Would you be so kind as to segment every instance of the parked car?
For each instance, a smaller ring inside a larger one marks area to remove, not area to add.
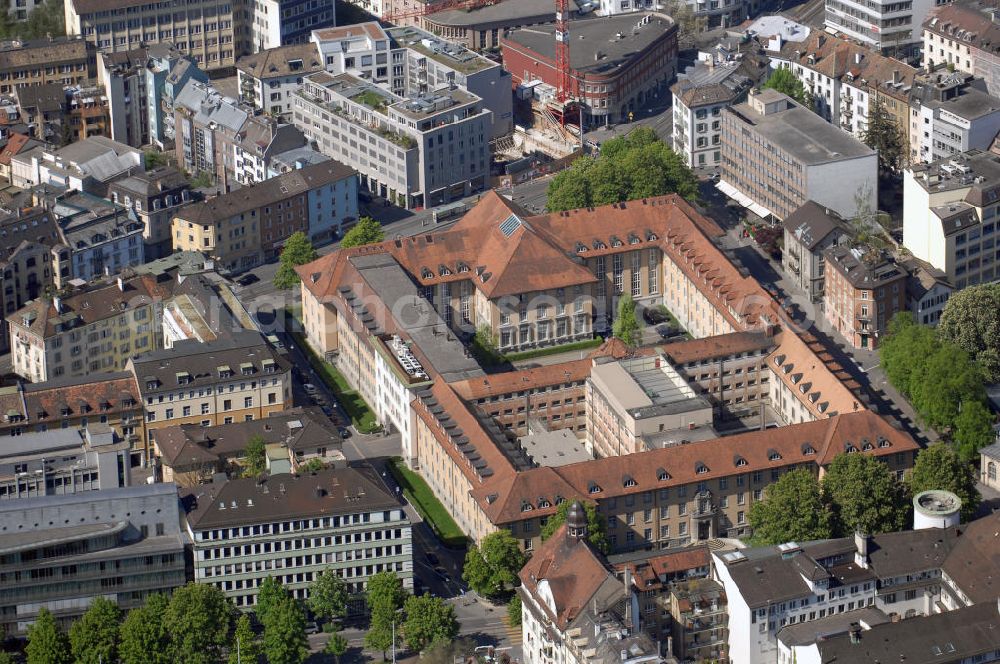
[[[333,409],[328,405],[324,405],[320,407],[322,411],[327,417],[333,417],[334,413]]]
[[[303,388],[308,394],[313,394],[318,392],[317,388],[313,384],[309,383],[304,383]]]
[[[310,635],[319,633],[320,629],[318,625],[315,621],[311,621],[306,623],[305,630],[305,634]]]
[[[425,556],[429,564],[435,567],[440,566],[440,560],[435,554],[431,552],[426,552]]]
[[[341,427],[339,430],[339,433],[342,439],[347,439],[351,437],[351,433],[350,430],[345,427]]]
[[[244,286],[248,286],[259,281],[259,277],[252,273],[246,273],[238,278],[236,281],[239,285]]]

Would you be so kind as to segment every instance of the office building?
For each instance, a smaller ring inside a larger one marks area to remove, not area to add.
[[[300,466],[314,458],[341,466],[347,464],[341,451],[342,443],[338,430],[320,410],[296,408],[270,414],[269,417],[214,426],[187,424],[166,427],[154,432],[153,443],[157,463],[161,469],[163,481],[174,482],[180,486],[189,487],[210,482],[216,473],[225,472],[227,465],[243,460],[248,440],[260,437],[270,449],[281,451],[282,459],[268,457],[271,474],[300,471]]]
[[[93,47],[80,36],[54,36],[50,38],[30,40],[13,40],[0,42],[0,93],[8,94],[21,87],[31,87],[48,84],[77,85],[85,83],[94,76],[95,62]]]
[[[326,161],[287,173],[187,207],[175,213],[172,225],[173,249],[183,251],[198,251],[215,260],[219,269],[226,272],[241,272],[278,256],[285,240],[295,232],[303,232],[314,239],[329,238],[331,233],[341,234],[343,226],[357,219],[357,176],[353,170],[336,161]]]
[[[185,490],[181,497],[186,509],[186,528],[193,543],[195,583],[212,584],[224,592],[240,610],[249,611],[256,605],[258,587],[268,577],[275,577],[296,599],[307,600],[311,582],[325,570],[333,570],[348,586],[350,593],[363,593],[370,576],[386,570],[396,573],[406,590],[413,590],[413,573],[411,525],[401,505],[370,466],[355,468],[342,468],[301,475],[279,474],[198,485]]]
[[[877,181],[877,154],[839,127],[831,126],[814,113],[774,89],[750,93],[748,102],[725,109],[722,113],[722,172],[718,188],[761,218],[773,217],[782,220],[809,200],[829,208],[846,219],[856,216],[858,195],[874,210]]]
[[[678,27],[668,15],[656,12],[581,19],[570,22],[568,28],[572,45],[570,52],[570,87],[567,96],[581,100],[584,125],[592,125],[623,122],[654,98],[668,94],[667,87],[676,74]],[[512,30],[501,39],[502,57],[515,85],[540,80],[554,90],[560,88],[560,75],[555,65],[555,23],[550,23]]]
[[[111,489],[128,486],[131,479],[128,442],[122,440],[106,425],[96,423],[85,428],[61,428],[40,432],[26,432],[0,437],[0,501]],[[67,410],[79,405],[73,404],[62,407]]]
[[[159,167],[148,171],[137,172],[109,185],[108,196],[114,202],[132,210],[143,228],[144,256],[146,260],[152,260],[169,255],[172,251],[171,225],[173,217],[181,212],[183,208],[195,201],[187,179],[173,167]]]
[[[252,331],[239,331],[227,337],[207,342],[190,339],[177,342],[169,349],[158,350],[131,358],[127,367],[138,383],[146,412],[147,437],[154,440],[153,431],[169,426],[192,423],[209,426],[260,419],[292,405],[290,363],[270,347],[260,334]]]
[[[923,24],[922,67],[931,72],[942,65],[983,79],[991,96],[1000,93],[1000,52],[995,44],[1000,44],[1000,29],[997,25],[990,7],[976,4],[947,4],[932,8]]]
[[[904,172],[903,244],[913,256],[942,271],[951,285],[957,290],[976,284],[992,282],[998,274],[995,265],[1000,258],[1000,250],[996,246],[997,207],[994,192],[1000,184],[1000,166],[992,153],[975,150],[933,163],[915,165]]]
[[[845,246],[829,247],[824,253],[826,268],[826,278],[823,298],[826,319],[854,348],[873,349],[878,347],[881,337],[887,333],[890,320],[896,314],[907,309],[906,292],[907,272],[898,266],[893,258],[884,253],[861,247]]]
[[[406,208],[431,206],[470,195],[488,186],[492,113],[478,96],[451,86],[429,90],[427,94],[414,98],[403,98],[352,75],[321,72],[304,78],[304,86],[294,101],[293,121],[322,152],[358,171],[360,186]],[[366,143],[366,153],[358,150],[359,141]]]
[[[988,94],[982,81],[973,80],[968,74],[944,70],[929,73],[916,78],[910,95],[910,160],[912,164],[934,162],[970,150],[988,150],[1000,129],[1000,101]]]
[[[249,7],[252,52],[256,53],[285,46],[304,44],[309,41],[312,31],[336,25],[336,13],[334,0],[258,0]]]
[[[873,49],[905,56],[919,51],[922,41],[921,25],[934,5],[933,0],[917,0],[913,2],[894,2],[890,0],[879,0],[872,2],[860,2],[856,0],[826,0],[825,27],[830,32],[843,35]]]
[[[151,594],[168,594],[185,583],[184,539],[180,527],[180,516],[176,487],[171,484],[154,484],[69,495],[39,497],[15,501],[0,501],[0,580],[4,588],[0,606],[3,628],[8,635],[23,636],[42,608],[48,608],[64,629],[80,617],[97,597],[108,598],[124,611],[143,605]]]
[[[235,6],[227,0],[200,0],[187,6],[186,10],[174,11],[177,7],[146,3],[139,0],[67,0],[65,7],[65,27],[68,35],[81,35],[100,52],[127,52],[143,45],[161,42],[172,43],[181,53],[191,56],[205,71],[232,71],[237,56],[250,50],[248,17],[243,8]]]

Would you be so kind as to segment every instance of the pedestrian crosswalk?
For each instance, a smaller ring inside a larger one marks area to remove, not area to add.
[[[522,635],[521,626],[511,626],[505,622],[504,626],[504,630],[506,634],[506,639],[512,644],[520,644],[522,641]]]

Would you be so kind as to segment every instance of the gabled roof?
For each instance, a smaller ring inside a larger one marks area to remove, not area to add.
[[[943,570],[959,589],[973,602],[991,602],[995,605],[1000,593],[1000,512],[995,512],[965,525],[965,531],[958,539],[944,563]]]
[[[832,233],[845,231],[846,225],[836,213],[810,200],[798,208],[783,221],[783,227],[807,249],[811,251]]]
[[[257,79],[266,79],[292,75],[300,76],[324,70],[323,63],[315,43],[308,42],[303,44],[287,45],[264,50],[254,54],[240,57],[237,61],[236,68]]]

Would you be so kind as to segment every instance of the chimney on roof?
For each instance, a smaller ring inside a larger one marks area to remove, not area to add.
[[[865,569],[869,568],[868,546],[869,548],[869,536],[866,534],[859,531],[854,534],[855,544],[855,564]]]
[[[860,51],[859,51],[855,53],[855,64],[861,64],[863,55]]]
[[[118,276],[116,280],[117,281],[117,285],[120,291],[120,292],[124,292],[124,281],[122,277]]]
[[[893,73],[893,84],[896,84],[900,83],[901,79],[901,74],[900,70],[894,68]]]
[[[861,639],[861,628],[859,623],[854,622],[849,625],[849,636],[851,644],[856,645],[860,643]]]

